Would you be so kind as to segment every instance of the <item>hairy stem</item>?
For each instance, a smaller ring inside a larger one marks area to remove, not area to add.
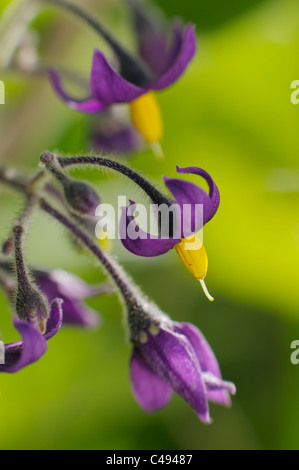
[[[172,203],[168,197],[164,195],[159,191],[149,182],[135,171],[124,165],[115,161],[105,158],[101,157],[85,156],[77,156],[79,157],[58,158],[59,163],[62,168],[70,166],[83,165],[96,165],[101,167],[105,167],[122,174],[130,179],[142,189],[150,198],[154,204],[167,204],[169,207]]]
[[[128,280],[126,275],[122,269],[108,254],[101,250],[87,234],[71,220],[52,206],[42,198],[40,201],[40,205],[43,210],[53,217],[70,231],[77,239],[81,241],[86,248],[97,258],[113,279],[120,291],[127,305],[131,306],[133,302],[136,303],[136,298],[138,294],[135,288],[129,280]]]
[[[99,21],[94,18],[87,12],[78,5],[64,0],[41,0],[41,1],[53,4],[61,7],[69,11],[82,19],[100,35],[112,48],[118,57],[120,63],[122,76],[138,86],[143,86],[152,81],[152,79],[140,63],[136,61],[134,57],[126,50],[122,46],[106,29]]]

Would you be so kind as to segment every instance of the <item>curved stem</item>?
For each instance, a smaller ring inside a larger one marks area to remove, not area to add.
[[[97,244],[72,220],[53,207],[43,198],[36,194],[36,199],[41,209],[53,217],[71,232],[97,259],[110,275],[114,281],[122,298],[126,305],[126,314],[130,332],[130,338],[133,342],[138,340],[141,331],[148,328],[152,325],[159,325],[160,317],[165,317],[154,303],[149,301],[140,291],[118,263],[106,253],[101,250]],[[30,181],[26,181],[25,178],[14,170],[8,170],[4,171],[0,169],[0,180],[7,184],[14,189],[29,197],[28,188]],[[3,265],[1,257],[0,259],[0,265]]]
[[[138,86],[143,86],[152,81],[152,79],[140,63],[136,61],[134,57],[127,51],[120,44],[106,29],[102,24],[83,9],[79,5],[71,3],[65,0],[41,0],[61,7],[71,12],[82,19],[98,33],[102,36],[102,37],[112,48],[118,57],[121,65],[121,72],[124,78]]]
[[[133,170],[122,164],[112,160],[101,157],[83,156],[77,156],[79,157],[58,158],[59,163],[62,168],[75,165],[95,165],[108,168],[122,174],[132,180],[136,184],[149,196],[153,203],[158,205],[163,204],[170,206],[172,203],[169,198],[165,196],[143,177]]]
[[[43,210],[53,217],[70,231],[78,239],[85,245],[92,254],[96,256],[96,257],[104,267],[113,279],[118,287],[127,305],[130,306],[136,304],[136,298],[139,298],[136,287],[132,286],[132,282],[128,280],[126,275],[122,269],[107,253],[103,252],[85,232],[71,221],[70,219],[50,205],[46,200],[42,199],[40,201],[40,205]]]

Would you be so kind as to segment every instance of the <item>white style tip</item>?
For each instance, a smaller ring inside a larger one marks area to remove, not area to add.
[[[150,144],[152,150],[158,160],[162,160],[164,159],[164,155],[163,150],[160,143],[159,142],[155,142],[155,143]]]
[[[205,283],[203,279],[202,281],[200,278],[199,282],[200,281],[202,288],[205,294],[209,301],[213,302],[214,300],[214,299],[209,293]]]

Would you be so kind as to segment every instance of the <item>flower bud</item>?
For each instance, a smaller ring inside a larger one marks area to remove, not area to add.
[[[56,157],[49,152],[45,152],[40,158],[41,161],[45,166],[54,176],[58,180],[62,186],[66,200],[70,207],[81,214],[91,215],[95,215],[95,211],[100,203],[99,197],[95,190],[87,183],[80,181],[73,180],[64,174]]]
[[[22,241],[24,230],[22,226],[16,225],[13,230],[14,234],[15,250],[15,258],[17,281],[16,304],[16,312],[19,318],[32,324],[44,334],[46,330],[46,321],[49,316],[49,306],[47,301],[43,294],[38,289],[31,280],[28,274],[27,269],[24,263],[22,249]]]
[[[85,183],[80,181],[67,180],[63,182],[63,186],[65,197],[69,205],[75,210],[83,214],[93,215],[94,217],[96,209],[100,203],[99,196],[91,186]]]

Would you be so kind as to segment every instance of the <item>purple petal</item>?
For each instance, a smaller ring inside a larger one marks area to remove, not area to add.
[[[146,362],[156,374],[173,388],[197,413],[200,418],[205,422],[210,422],[206,387],[202,378],[202,372],[197,358],[194,351],[189,342],[184,336],[173,331],[161,328],[157,335],[148,334],[148,338],[146,342],[140,344],[141,353]]]
[[[135,85],[129,82],[123,78],[111,67],[103,53],[98,50],[95,50],[93,59],[93,63],[91,75],[91,91],[93,96],[106,106],[116,103],[128,103],[134,100],[146,92],[146,90]]]
[[[69,298],[73,300],[79,300],[91,297],[97,294],[98,286],[91,286],[89,285],[79,277],[61,269],[56,269],[49,272],[38,271],[37,273],[36,280],[45,294],[53,297],[52,301],[54,297]]]
[[[136,132],[134,132],[132,128],[127,127],[125,128],[115,130],[117,131],[107,133],[100,131],[96,133],[92,141],[92,146],[96,149],[110,153],[123,154],[135,151],[141,146],[141,142]]]
[[[51,303],[50,310],[50,314],[47,322],[46,331],[44,336],[45,340],[48,340],[52,338],[58,332],[61,327],[63,319],[63,312],[62,308],[63,300],[61,299],[56,299]]]
[[[178,173],[183,174],[194,174],[203,177],[206,181],[209,187],[210,208],[210,212],[208,218],[208,219],[205,223],[212,219],[217,211],[220,203],[220,196],[219,191],[217,186],[209,174],[204,170],[200,168],[196,167],[192,167],[180,168],[178,165],[176,168]]]
[[[231,403],[229,394],[227,392],[231,393],[232,395],[236,395],[236,389],[235,385],[231,382],[221,380],[208,372],[204,372],[202,376],[208,391],[208,399],[216,403],[226,406],[230,406]]]
[[[182,233],[185,238],[199,231],[208,220],[210,213],[210,199],[206,192],[198,186],[188,181],[172,178],[164,177],[165,184],[174,197],[176,203],[181,207],[181,223]]]
[[[58,269],[50,272],[36,271],[35,275],[37,284],[46,295],[50,303],[57,298],[61,298],[63,301],[63,323],[91,328],[98,326],[100,320],[99,316],[96,312],[82,304],[81,300],[91,297],[98,294],[98,286],[90,286],[78,277],[63,270]]]
[[[178,54],[182,44],[184,31],[182,25],[176,21],[173,25],[173,35],[170,42],[166,31],[158,15],[147,6],[145,7],[139,2],[131,0],[129,2],[131,7],[134,19],[134,24],[136,32],[140,56],[150,69],[157,77],[161,77],[170,67]]]
[[[160,238],[154,235],[148,234],[138,227],[133,217],[131,216],[133,203],[130,207],[123,207],[120,222],[120,236],[122,243],[126,249],[136,255],[146,257],[154,257],[165,253],[172,249],[179,240],[168,238]],[[129,235],[131,234],[138,233],[138,238],[134,239]]]
[[[166,406],[170,400],[172,395],[172,388],[168,385],[153,372],[145,362],[139,352],[135,349],[134,349],[131,360],[130,369],[130,375],[134,397],[143,409],[148,412],[154,412]]]
[[[80,112],[87,113],[92,113],[90,114],[96,113],[104,109],[104,104],[97,99],[92,97],[84,100],[79,100],[69,95],[64,89],[62,85],[61,80],[59,76],[56,71],[52,70],[50,72],[50,78],[52,85],[57,93],[64,102],[72,109]]]
[[[175,330],[176,331],[186,336],[191,344],[199,361],[202,371],[209,374],[223,383],[219,365],[216,356],[202,333],[193,324],[187,323],[176,323]],[[208,387],[208,399],[217,403],[225,405],[230,405],[230,397],[226,390],[227,388],[223,386],[223,390],[213,390]]]
[[[194,25],[190,24],[186,26],[180,47],[176,46],[177,49],[176,54],[171,65],[161,78],[154,82],[149,85],[149,89],[159,90],[163,89],[169,86],[177,80],[184,72],[187,66],[194,56],[196,52],[196,36],[194,30]]]
[[[159,31],[155,31],[147,32],[144,31],[143,36],[139,38],[140,40],[139,48],[139,52],[142,58],[149,68],[155,75],[159,77],[163,75],[169,68],[171,63],[167,46],[167,39],[163,33]]]
[[[43,356],[47,349],[47,344],[45,339],[41,333],[32,325],[30,323],[22,322],[17,317],[14,321],[14,327],[18,330],[22,337],[22,341],[12,343],[5,345],[5,364],[0,366],[0,372],[14,373],[35,362]]]

